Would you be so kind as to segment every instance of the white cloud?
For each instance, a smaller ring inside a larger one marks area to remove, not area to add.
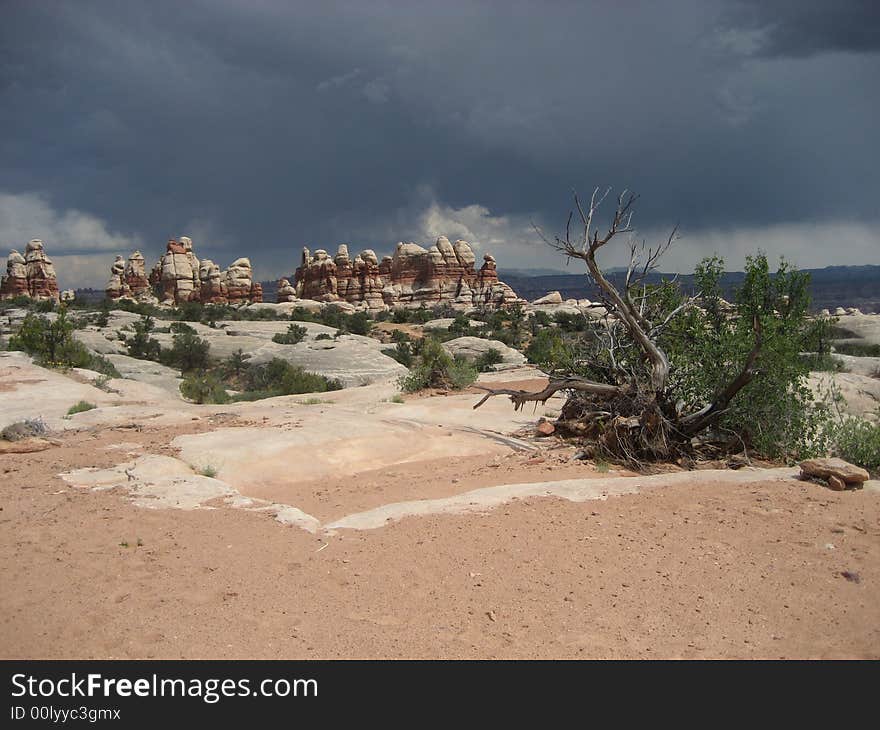
[[[83,286],[103,286],[115,253],[126,255],[143,245],[138,235],[128,235],[111,231],[103,220],[89,213],[75,209],[55,210],[42,195],[32,193],[16,194],[0,193],[0,245],[23,252],[28,241],[35,238],[43,240],[46,251],[54,263],[62,288],[75,288]]]

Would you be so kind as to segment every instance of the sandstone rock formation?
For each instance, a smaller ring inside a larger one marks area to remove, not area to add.
[[[27,245],[24,257],[16,250],[11,251],[7,260],[7,273],[0,280],[0,298],[5,299],[21,296],[28,296],[40,300],[50,299],[58,301],[60,296],[55,269],[51,260],[46,254],[41,240],[33,239]]]
[[[126,265],[119,255],[111,268],[111,276],[106,288],[107,297],[114,300],[124,297],[144,301],[157,301],[153,295],[154,290],[158,292],[163,304],[172,306],[191,301],[206,303],[243,303],[262,302],[262,286],[257,282],[253,282],[252,268],[248,258],[239,258],[225,271],[209,259],[199,260],[194,254],[192,240],[186,236],[168,241],[166,251],[147,276],[143,257],[137,250],[129,259]]]
[[[802,461],[799,465],[801,469],[802,477],[810,477],[825,480],[830,487],[836,491],[840,491],[848,487],[860,485],[869,479],[869,475],[867,471],[839,458],[815,458]]]
[[[19,296],[29,296],[26,265],[24,257],[16,250],[11,250],[7,260],[7,272],[2,278],[2,282],[0,282],[0,298],[7,299]]]
[[[531,304],[535,305],[556,304],[562,304],[563,300],[559,291],[552,291],[544,296],[534,300]]]
[[[303,249],[301,264],[295,274],[296,292],[299,297],[325,302],[344,301],[371,310],[381,310],[390,307],[417,307],[449,303],[456,308],[464,310],[477,306],[504,306],[519,300],[511,288],[498,280],[495,258],[487,254],[479,271],[475,270],[475,256],[469,244],[461,240],[452,243],[442,235],[434,245],[426,249],[414,243],[398,243],[394,255],[385,257],[380,261],[373,250],[365,249],[351,259],[347,244],[341,244],[332,260],[325,250],[319,249],[312,256],[307,247]]]
[[[297,298],[296,291],[287,278],[283,278],[278,281],[277,287],[276,298],[276,303],[294,302]]]

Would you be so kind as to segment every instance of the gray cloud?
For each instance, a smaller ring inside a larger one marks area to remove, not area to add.
[[[144,242],[147,258],[158,256],[169,235],[190,234],[199,253],[225,264],[246,251],[263,277],[291,272],[301,245],[329,247],[341,241],[389,252],[397,240],[424,240],[426,215],[469,229],[514,257],[517,265],[551,265],[543,251],[526,240],[531,219],[553,231],[566,220],[571,189],[611,184],[640,191],[639,221],[645,230],[663,231],[678,220],[692,230],[761,236],[781,227],[851,225],[872,231],[880,197],[875,122],[880,112],[880,54],[859,32],[874,18],[869,3],[773,3],[680,0],[675,3],[513,3],[357,2],[326,4],[227,0],[136,3],[85,0],[75,3],[6,0],[0,39],[0,191],[9,195],[38,194],[54,211],[77,210]],[[837,253],[807,235],[800,245],[805,259],[837,262]]]

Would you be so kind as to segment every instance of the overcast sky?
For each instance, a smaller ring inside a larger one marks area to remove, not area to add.
[[[169,237],[192,236],[197,254],[226,266],[238,256],[249,255],[261,280],[292,273],[303,245],[334,251],[338,242],[390,254],[399,240],[429,244],[439,234],[467,239],[506,268],[564,268],[564,263],[540,244],[531,222],[554,234],[564,227],[573,188],[587,195],[596,186],[632,189],[641,195],[634,223],[650,243],[680,222],[682,237],[660,268],[690,271],[701,256],[719,252],[734,270],[758,247],[806,267],[880,262],[880,2],[835,0],[704,0],[592,2],[292,2],[288,0],[0,0],[0,246],[22,249],[29,238],[43,238],[64,286],[104,286],[114,254],[140,248],[151,266]],[[609,250],[604,262],[620,264],[619,251]]]

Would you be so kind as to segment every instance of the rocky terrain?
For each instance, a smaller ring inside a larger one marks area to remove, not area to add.
[[[3,474],[0,546],[4,586],[0,646],[3,657],[328,657],[877,658],[880,654],[876,607],[880,594],[880,483],[863,470],[821,459],[803,466],[707,463],[692,471],[672,464],[641,475],[590,459],[552,432],[563,397],[517,412],[499,397],[474,410],[484,387],[541,389],[548,381],[517,349],[480,335],[453,336],[452,326],[487,332],[476,306],[463,318],[436,318],[419,324],[377,323],[371,337],[312,321],[290,322],[291,313],[362,306],[360,287],[354,299],[319,301],[293,294],[287,302],[238,304],[237,315],[284,317],[159,324],[150,335],[167,351],[182,330],[205,341],[219,360],[245,352],[253,365],[281,360],[336,380],[342,389],[199,406],[180,395],[181,370],[131,355],[126,343],[143,317],[112,307],[103,322],[94,311],[72,334],[91,353],[107,359],[121,378],[82,368],[46,369],[20,351],[0,351],[0,428],[22,431],[0,441]],[[444,351],[474,362],[493,350],[498,358],[465,392],[399,393],[407,368],[388,354],[388,337],[396,331],[413,338],[440,332]],[[191,248],[168,246],[158,278],[168,302],[202,301],[216,282],[227,302],[247,289],[244,265],[216,278],[204,260],[193,264]],[[869,358],[838,355],[846,370],[812,374],[817,395],[835,387],[845,412],[876,419],[880,384]],[[525,314],[603,316],[603,307],[550,292],[523,306]],[[880,344],[880,315],[841,314],[837,343]],[[140,256],[115,262],[112,281],[123,298],[149,302]],[[28,310],[7,307],[1,319],[5,335],[16,330]],[[283,342],[292,324],[303,330],[293,343]]]

